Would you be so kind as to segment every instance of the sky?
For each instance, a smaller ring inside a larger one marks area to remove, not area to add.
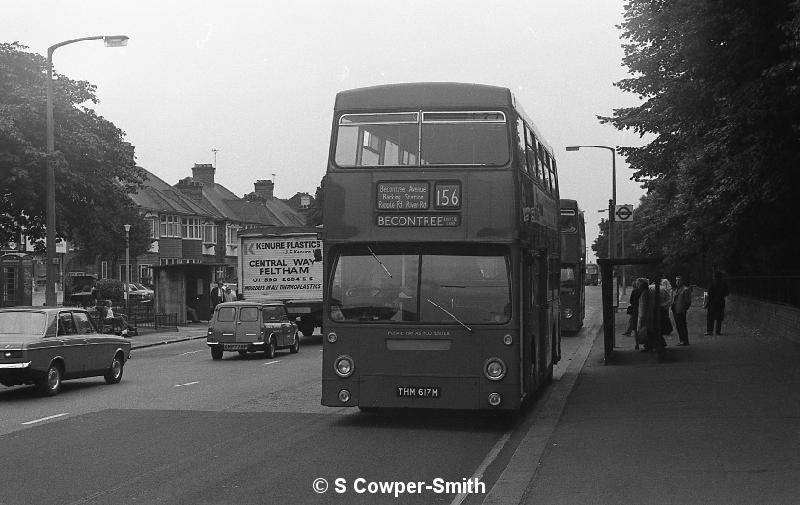
[[[216,163],[216,181],[239,196],[252,192],[255,179],[273,179],[276,197],[288,198],[299,192],[314,194],[326,170],[334,97],[341,90],[388,83],[438,81],[477,83],[509,87],[557,154],[561,198],[575,198],[586,212],[587,244],[594,242],[612,191],[611,151],[602,148],[565,152],[566,145],[640,146],[647,143],[636,134],[600,124],[595,116],[612,114],[615,108],[635,106],[638,99],[612,85],[629,75],[622,65],[621,31],[617,27],[623,20],[624,0],[319,0],[309,1],[61,0],[1,1],[0,40],[24,44],[28,51],[46,55],[48,47],[61,41],[90,36],[124,34],[131,38],[126,48],[104,48],[102,41],[85,41],[58,48],[53,57],[55,70],[71,79],[91,81],[101,102],[92,108],[126,133],[126,140],[135,146],[136,163],[172,185],[190,174],[194,163]],[[636,204],[643,193],[623,158],[616,156],[617,204]],[[589,246],[589,261],[595,257]]]

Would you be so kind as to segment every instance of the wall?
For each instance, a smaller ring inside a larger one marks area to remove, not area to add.
[[[730,295],[726,301],[726,312],[725,317],[735,320],[739,320],[743,323],[758,327],[766,332],[800,343],[800,309],[792,306],[763,301],[736,295]]]

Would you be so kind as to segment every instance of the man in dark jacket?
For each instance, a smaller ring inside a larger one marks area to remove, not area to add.
[[[725,307],[725,297],[728,296],[728,288],[727,283],[723,280],[721,272],[717,271],[714,275],[714,279],[711,284],[708,291],[706,304],[707,314],[707,330],[705,335],[711,335],[712,331],[717,335],[721,335],[721,324],[724,317]]]
[[[218,304],[224,301],[225,297],[224,283],[220,280],[217,281],[217,286],[211,290],[210,297],[212,312]]]
[[[691,305],[691,288],[686,286],[681,276],[676,276],[675,281],[676,286],[673,292],[673,298],[671,306],[676,329],[680,340],[678,344],[684,346],[689,344],[687,320],[687,314],[688,310]]]

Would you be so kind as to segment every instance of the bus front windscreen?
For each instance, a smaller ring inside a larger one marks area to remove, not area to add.
[[[509,162],[508,130],[505,113],[497,111],[471,111],[461,112],[408,112],[365,114],[345,114],[340,117],[336,135],[335,164],[341,167],[350,167],[455,165],[460,166],[503,166]]]
[[[445,324],[501,324],[509,321],[511,304],[507,256],[500,254],[463,254],[445,251],[433,253],[417,252],[389,252],[363,247],[341,252],[337,259],[330,290],[330,320],[367,323],[382,322]]]

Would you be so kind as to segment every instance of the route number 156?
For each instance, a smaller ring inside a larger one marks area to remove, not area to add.
[[[445,208],[451,209],[456,208],[460,208],[461,200],[461,188],[460,183],[436,183],[435,188],[435,207],[440,209]]]

